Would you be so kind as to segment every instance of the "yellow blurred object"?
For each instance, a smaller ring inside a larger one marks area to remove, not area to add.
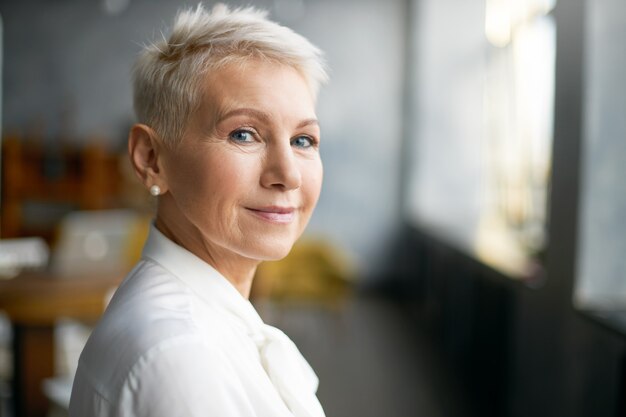
[[[351,291],[354,274],[353,269],[345,254],[327,241],[321,239],[303,238],[296,243],[288,256],[279,261],[264,262],[258,267],[251,293],[251,299],[269,299],[277,301],[285,301],[290,300],[329,303],[340,301],[348,296]]]

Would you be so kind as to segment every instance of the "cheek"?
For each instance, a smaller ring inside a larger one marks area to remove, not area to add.
[[[188,152],[171,161],[168,174],[170,190],[180,208],[187,212],[206,211],[209,207],[209,203],[213,202],[209,197],[222,194],[215,188],[220,186],[221,182],[225,179],[220,176],[220,170],[215,161],[210,154],[197,152]]]
[[[315,161],[308,161],[302,172],[302,176],[306,179],[304,188],[305,196],[311,206],[310,208],[313,209],[320,195],[323,178],[323,169],[321,161],[319,159]]]

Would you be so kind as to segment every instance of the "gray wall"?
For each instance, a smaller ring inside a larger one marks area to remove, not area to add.
[[[325,182],[318,208],[309,228],[310,234],[328,237],[352,255],[365,278],[380,274],[384,247],[397,223],[399,192],[398,187],[401,122],[405,1],[349,0],[270,1],[266,0],[253,3],[270,11],[271,17],[302,33],[325,51],[331,68],[331,83],[321,92],[318,109],[323,137],[322,154],[325,166]],[[103,5],[125,3],[120,0],[98,1],[64,0],[26,0],[0,3],[0,11],[5,23],[4,111],[5,133],[17,130],[42,135],[52,142],[64,138],[81,141],[100,136],[115,144],[123,144],[128,126],[133,120],[129,71],[140,44],[151,40],[170,23],[179,5],[196,3],[161,0],[131,0],[128,7],[118,14],[106,14]]]
[[[410,166],[407,206],[407,216],[414,222],[422,226],[426,225],[467,252],[474,253],[474,246],[481,215],[484,210],[483,194],[484,168],[480,144],[484,142],[483,111],[484,81],[487,71],[486,58],[488,47],[484,32],[484,1],[451,0],[447,1],[430,0],[417,2],[414,12],[413,40],[416,57],[415,70],[410,76],[413,80],[415,100],[414,117],[408,121],[408,131],[419,139],[413,142],[411,153],[414,161]]]

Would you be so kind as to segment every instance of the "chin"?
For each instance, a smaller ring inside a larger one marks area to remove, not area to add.
[[[288,255],[291,250],[291,245],[288,249],[282,250],[275,250],[269,251],[263,254],[262,255],[262,256],[258,258],[261,261],[278,261],[284,258]]]
[[[255,250],[251,252],[249,257],[261,261],[276,261],[280,260],[284,258],[288,255],[292,248],[294,243],[293,241],[285,242],[279,242],[274,241],[270,242],[265,242],[261,244]]]

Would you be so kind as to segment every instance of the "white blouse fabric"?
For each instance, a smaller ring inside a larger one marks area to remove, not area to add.
[[[118,289],[82,352],[73,386],[69,413],[71,417],[213,417],[324,417],[324,412],[315,394],[318,382],[316,375],[290,339],[281,331],[264,323],[250,303],[228,281],[209,265],[188,251],[172,242],[152,226],[140,261]]]

